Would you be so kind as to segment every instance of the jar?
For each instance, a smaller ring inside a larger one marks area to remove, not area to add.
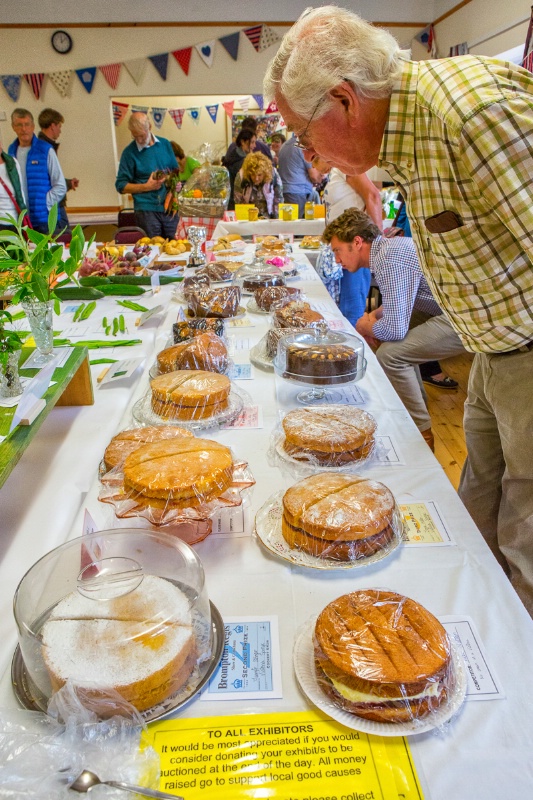
[[[257,207],[253,207],[248,209],[248,217],[249,221],[257,221],[259,212]]]
[[[283,221],[292,221],[293,217],[293,209],[291,205],[283,205],[282,208]]]
[[[307,202],[305,203],[304,212],[304,217],[306,220],[310,220],[314,219],[314,203],[312,202]]]

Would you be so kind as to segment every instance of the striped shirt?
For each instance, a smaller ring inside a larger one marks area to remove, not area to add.
[[[371,244],[369,266],[381,293],[383,313],[382,318],[372,326],[373,336],[382,341],[395,341],[403,339],[407,334],[413,309],[424,312],[434,317],[443,313],[432,296],[429,286],[422,273],[412,238],[396,237],[389,239],[379,236]]]
[[[466,347],[475,352],[501,352],[517,348],[533,339],[533,74],[513,65],[471,55],[434,61],[404,62],[402,74],[393,92],[378,164],[387,169],[406,198],[407,210],[421,265],[436,300],[444,308]],[[456,226],[439,233],[428,231],[425,221],[446,210],[456,213]]]

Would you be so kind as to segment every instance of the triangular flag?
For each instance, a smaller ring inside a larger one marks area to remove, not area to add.
[[[148,112],[149,107],[145,106],[135,105],[131,104],[131,112],[133,113],[138,112],[147,114]]]
[[[122,63],[114,63],[114,64],[110,64],[98,67],[109,85],[112,89],[116,89],[119,80]]]
[[[21,75],[2,75],[0,78],[1,82],[9,96],[14,102],[17,102],[19,98],[21,85]]]
[[[245,29],[244,32],[254,47],[257,52],[259,52],[259,50],[263,25],[258,25]]]
[[[167,108],[153,107],[151,109],[151,115],[156,128],[160,129],[162,126]]]
[[[234,106],[234,102],[236,101],[230,101],[222,103],[224,109],[228,117],[231,119],[233,114]]]
[[[79,79],[88,93],[91,93],[93,87],[96,74],[96,67],[87,68],[76,70],[76,73]]]
[[[281,38],[278,33],[268,26],[263,24],[259,45],[257,49],[260,53],[276,42]]]
[[[146,58],[138,58],[123,62],[125,67],[132,78],[137,85],[142,81],[146,67]]]
[[[286,127],[286,125],[282,117],[280,115],[278,123],[276,126],[275,130],[276,132],[279,131],[284,130]]]
[[[153,64],[162,79],[166,81],[167,75],[169,53],[168,52],[157,55],[148,57]]]
[[[239,40],[240,32],[236,32],[222,37],[218,40],[223,46],[228,53],[233,59],[233,60],[237,60],[239,47]]]
[[[219,105],[217,104],[215,105],[210,105],[206,106],[206,108],[214,124],[216,122]]]
[[[60,71],[48,73],[48,76],[63,99],[67,95],[72,75],[73,74],[72,70],[67,70],[63,71]]]
[[[181,129],[183,118],[186,109],[169,109],[168,113],[172,118],[178,128]]]
[[[197,107],[193,108],[187,109],[187,111],[190,117],[197,126],[199,123],[201,108]]]
[[[39,100],[45,75],[44,73],[34,73],[32,74],[25,74],[24,77],[31,89],[34,95],[35,99]]]
[[[239,99],[238,102],[245,115],[248,114],[249,107],[250,103],[250,97],[246,97],[246,98]]]
[[[192,47],[189,47],[173,51],[173,54],[184,73],[188,76],[190,63],[192,52]]]
[[[265,113],[268,114],[277,113],[278,109],[277,105],[275,101],[272,101],[268,106]]]
[[[115,126],[118,126],[124,119],[127,113],[129,106],[128,104],[120,103],[113,100],[112,105],[113,117]]]
[[[206,65],[210,68],[213,62],[215,46],[215,39],[210,41],[195,45],[196,50]]]
[[[263,100],[263,95],[261,94],[253,94],[252,96],[258,106],[260,110],[263,110],[264,105]]]

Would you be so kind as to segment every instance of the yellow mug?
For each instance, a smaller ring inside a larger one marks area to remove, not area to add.
[[[259,212],[257,207],[253,207],[248,209],[248,217],[249,221],[257,221]]]

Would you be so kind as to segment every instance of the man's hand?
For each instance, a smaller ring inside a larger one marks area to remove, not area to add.
[[[376,312],[372,312],[370,313],[364,313],[362,317],[357,322],[355,326],[356,331],[361,335],[372,349],[377,349],[381,342],[373,334],[373,326],[378,318]]]
[[[154,174],[153,172],[149,178],[145,185],[146,187],[146,191],[152,191],[160,189],[163,184],[165,180],[165,177],[158,179],[153,178]]]
[[[79,179],[75,178],[71,178],[70,181],[70,187],[72,190],[76,190],[78,188],[79,184]]]

